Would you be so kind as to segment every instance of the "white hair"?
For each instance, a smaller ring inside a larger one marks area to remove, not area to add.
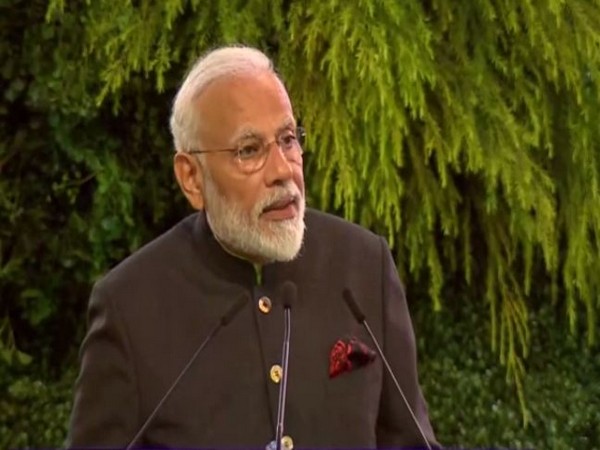
[[[202,119],[193,104],[195,100],[209,84],[218,79],[233,75],[249,73],[260,71],[268,71],[275,74],[273,63],[264,53],[254,48],[242,46],[222,47],[211,51],[198,59],[186,77],[175,98],[170,119],[170,127],[173,138],[175,151],[189,151],[197,146],[198,140],[197,132],[199,123]]]

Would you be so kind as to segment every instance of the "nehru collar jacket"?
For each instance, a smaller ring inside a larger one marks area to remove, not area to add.
[[[422,440],[390,378],[384,372],[380,358],[376,355],[368,364],[347,366],[351,369],[331,377],[331,364],[337,342],[354,342],[373,348],[371,341],[348,310],[341,294],[345,288],[352,290],[383,349],[429,442],[436,444],[417,376],[415,341],[404,292],[387,245],[381,237],[336,217],[307,209],[305,239],[299,256],[293,262],[268,264],[259,268],[224,251],[213,235],[203,213],[194,213],[114,267],[94,286],[89,303],[88,331],[80,351],[81,368],[76,387],[67,445],[73,447],[124,447],[129,443],[219,319],[243,294],[250,300],[227,327],[221,330],[199,355],[155,417],[137,445],[148,447],[227,447],[264,448],[275,437],[283,332],[283,309],[280,297],[281,284],[289,280],[297,286],[298,297],[291,311],[291,335],[285,431],[296,449],[308,447],[366,448],[422,445]]]

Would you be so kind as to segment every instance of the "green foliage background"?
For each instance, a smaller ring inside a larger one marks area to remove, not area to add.
[[[171,175],[172,148],[167,123],[171,100],[187,68],[198,55],[218,44],[241,42],[261,48],[273,57],[288,86],[297,113],[309,132],[305,170],[310,203],[360,223],[388,237],[411,297],[421,348],[421,375],[440,440],[451,444],[598,448],[598,414],[591,401],[599,371],[597,333],[600,301],[600,0],[356,1],[316,0],[141,0],[49,1],[0,0],[0,79],[4,88],[0,104],[0,362],[0,384],[9,394],[0,404],[0,445],[59,445],[68,409],[77,348],[84,331],[85,308],[91,283],[114,263],[176,222],[188,211]],[[36,405],[37,416],[22,414],[27,404]]]

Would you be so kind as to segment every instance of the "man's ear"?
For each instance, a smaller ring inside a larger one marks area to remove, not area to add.
[[[194,156],[184,152],[177,152],[174,157],[174,172],[178,182],[179,186],[193,208],[201,211],[204,207],[204,192],[203,183],[204,183],[202,170],[200,166],[200,162]]]

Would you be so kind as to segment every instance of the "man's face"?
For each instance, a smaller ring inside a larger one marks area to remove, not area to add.
[[[256,262],[293,260],[301,247],[304,229],[304,186],[301,157],[294,161],[287,159],[274,141],[287,134],[295,132],[295,121],[291,104],[285,88],[276,76],[266,71],[220,79],[211,84],[197,99],[196,105],[203,119],[199,129],[200,144],[202,149],[240,148],[249,143],[271,143],[264,167],[254,173],[243,173],[231,152],[203,154],[200,172],[201,195],[210,225],[217,238],[231,251]]]

